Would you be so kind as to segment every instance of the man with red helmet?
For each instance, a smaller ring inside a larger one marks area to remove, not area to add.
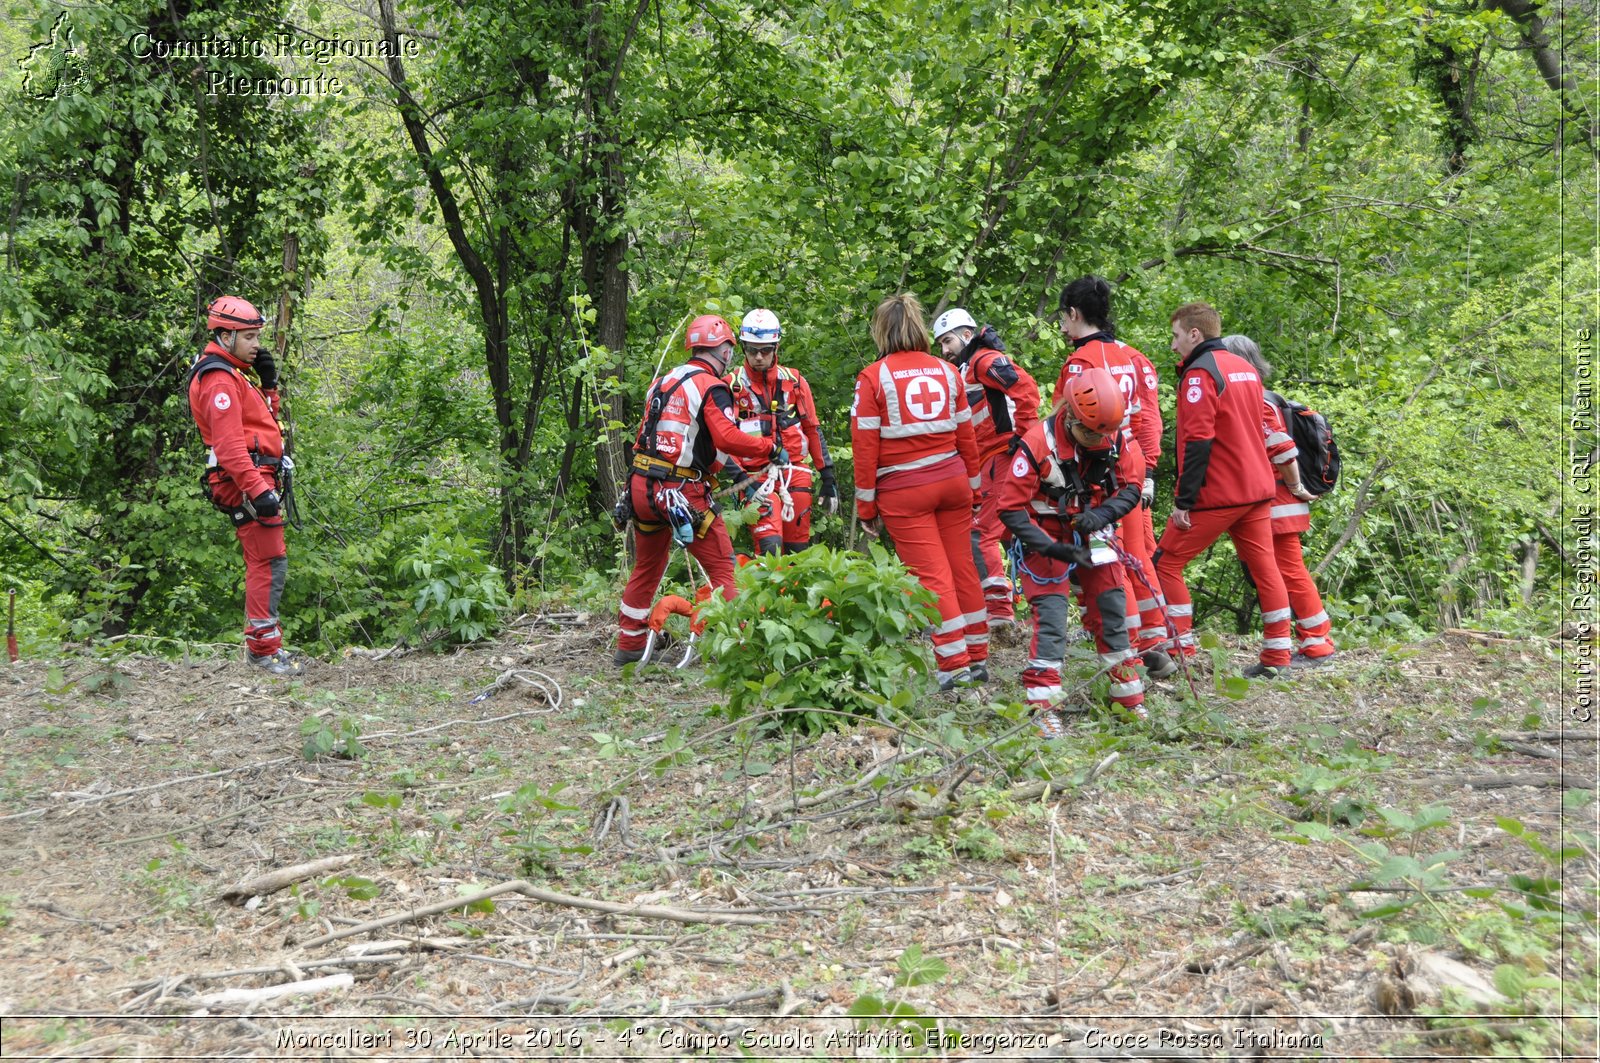
[[[945,358],[959,368],[966,393],[980,459],[980,508],[973,521],[973,550],[985,598],[989,629],[1010,629],[1015,623],[1012,582],[1007,575],[1000,542],[1006,533],[1000,518],[995,485],[1018,438],[1039,421],[1039,391],[1033,378],[1005,354],[1005,347],[993,326],[978,327],[971,315],[963,308],[952,308],[934,320],[933,337]]]
[[[1258,373],[1249,363],[1226,349],[1220,341],[1220,316],[1208,303],[1196,302],[1179,307],[1171,316],[1172,348],[1179,357],[1176,443],[1178,472],[1174,507],[1156,553],[1156,568],[1178,638],[1178,650],[1187,655],[1195,654],[1192,599],[1182,576],[1186,564],[1227,532],[1257,589],[1264,627],[1264,641],[1259,662],[1243,670],[1248,678],[1277,677],[1290,663],[1289,600],[1273,554],[1270,509],[1274,491],[1274,478],[1263,435],[1263,387]]]
[[[812,474],[799,462],[809,456],[821,482],[820,498],[830,504],[830,512],[838,513],[838,494],[834,470],[826,448],[809,383],[798,370],[777,364],[782,331],[778,318],[770,309],[753,309],[742,321],[738,336],[745,360],[739,369],[727,375],[741,430],[748,434],[781,441],[791,458],[786,489],[792,498],[793,519],[785,519],[777,493],[762,498],[759,518],[751,530],[756,551],[763,554],[793,553],[809,547],[813,487]],[[739,459],[740,466],[750,471],[766,466],[766,454],[754,459]]]
[[[641,660],[646,644],[650,611],[674,542],[682,544],[702,564],[711,583],[730,599],[734,596],[733,550],[728,532],[714,504],[712,475],[738,459],[759,459],[785,466],[789,459],[780,439],[745,434],[739,429],[733,397],[723,376],[734,347],[732,330],[721,316],[702,315],[690,322],[684,343],[690,360],[654,381],[648,392],[625,494],[627,516],[633,521],[636,562],[619,607],[619,636],[614,661],[618,666]]]
[[[920,303],[913,294],[903,293],[884,299],[875,310],[869,329],[881,357],[858,374],[851,413],[857,516],[869,536],[887,528],[901,561],[936,598],[941,621],[932,635],[941,691],[987,680],[988,636],[987,613],[971,550],[971,520],[979,483],[977,450],[964,388],[954,368],[929,354],[930,342]]]
[[[280,492],[290,465],[276,418],[278,404],[276,368],[269,352],[259,343],[264,319],[254,306],[240,297],[224,296],[212,302],[206,318],[211,340],[189,370],[186,384],[191,412],[203,440],[210,449],[202,482],[208,498],[231,518],[245,560],[245,639],[248,662],[276,676],[300,675],[301,665],[283,647],[278,611],[287,571],[286,549]],[[243,371],[254,366],[261,380],[259,389]]]
[[[1115,338],[1111,314],[1111,287],[1105,279],[1091,275],[1078,278],[1064,287],[1060,299],[1060,328],[1075,348],[1057,379],[1053,402],[1059,404],[1071,379],[1091,367],[1108,371],[1119,387],[1125,406],[1119,449],[1128,452],[1141,467],[1141,507],[1122,522],[1119,538],[1126,553],[1139,561],[1139,571],[1127,571],[1129,600],[1135,603],[1131,624],[1134,643],[1153,679],[1166,678],[1176,670],[1176,664],[1159,648],[1168,635],[1166,610],[1154,569],[1154,532],[1149,510],[1154,498],[1154,481],[1162,426],[1155,394],[1156,376],[1147,359],[1136,349]]]
[[[1022,584],[1032,617],[1033,637],[1022,681],[1041,736],[1060,737],[1066,728],[1056,707],[1062,699],[1061,671],[1066,649],[1068,611],[1064,585],[1070,583],[1109,676],[1111,701],[1143,718],[1143,684],[1133,665],[1124,571],[1112,546],[1115,526],[1139,505],[1144,468],[1133,452],[1118,447],[1125,408],[1122,390],[1109,372],[1091,367],[1067,380],[1063,400],[1046,420],[1023,435],[998,489],[1001,518],[1023,547]]]

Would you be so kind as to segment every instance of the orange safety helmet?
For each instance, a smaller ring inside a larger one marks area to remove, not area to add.
[[[1112,375],[1103,368],[1088,368],[1069,379],[1065,404],[1068,415],[1091,431],[1104,436],[1113,436],[1122,425],[1126,404],[1121,391]]]
[[[235,331],[262,328],[266,320],[251,303],[237,296],[225,295],[216,299],[210,306],[207,312],[207,329]]]
[[[733,332],[730,326],[720,315],[702,315],[695,318],[688,327],[685,339],[685,349],[692,351],[701,348],[713,348],[733,341]]]

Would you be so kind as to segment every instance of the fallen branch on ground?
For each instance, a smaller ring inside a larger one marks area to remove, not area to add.
[[[1516,774],[1508,775],[1470,776],[1464,775],[1439,776],[1422,780],[1428,784],[1434,785],[1464,787],[1479,790],[1507,788],[1523,786],[1542,787],[1561,787],[1577,789],[1593,785],[1594,779],[1584,780],[1577,775],[1555,774]]]
[[[631,905],[574,896],[541,889],[524,880],[513,880],[475,893],[360,924],[306,941],[298,947],[306,949],[377,929],[457,909],[504,894],[513,893],[548,903],[612,914],[679,922],[762,926],[769,921],[759,916],[730,913],[712,913],[654,905]]]
[[[354,984],[354,976],[348,971],[320,978],[298,981],[254,989],[229,989],[196,997],[196,1002],[206,1007],[229,1007],[239,1005],[253,1005],[292,996],[302,996],[349,988]]]
[[[222,900],[235,905],[241,905],[251,898],[269,895],[305,879],[341,868],[355,861],[359,854],[344,854],[293,866],[266,873],[228,888],[220,895]]]

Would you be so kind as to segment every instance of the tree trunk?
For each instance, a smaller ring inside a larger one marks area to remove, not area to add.
[[[1503,12],[1515,21],[1524,46],[1531,54],[1537,69],[1546,84],[1558,96],[1564,115],[1577,119],[1580,134],[1592,153],[1600,159],[1600,137],[1596,136],[1595,115],[1589,111],[1581,95],[1578,81],[1565,67],[1561,52],[1552,43],[1546,31],[1544,20],[1539,16],[1537,0],[1487,0],[1487,6]]]

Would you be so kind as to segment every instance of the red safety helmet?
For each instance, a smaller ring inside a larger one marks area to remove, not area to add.
[[[1126,408],[1124,397],[1113,376],[1103,368],[1088,368],[1069,379],[1066,398],[1066,412],[1071,419],[1084,425],[1088,430],[1103,436],[1112,436],[1121,426]]]
[[[212,303],[207,312],[207,329],[235,331],[262,328],[266,320],[251,303],[237,296],[226,295],[218,298]]]
[[[686,349],[692,351],[701,348],[713,348],[733,341],[733,332],[729,324],[719,315],[702,315],[695,318],[690,324],[686,333],[685,344]]]

